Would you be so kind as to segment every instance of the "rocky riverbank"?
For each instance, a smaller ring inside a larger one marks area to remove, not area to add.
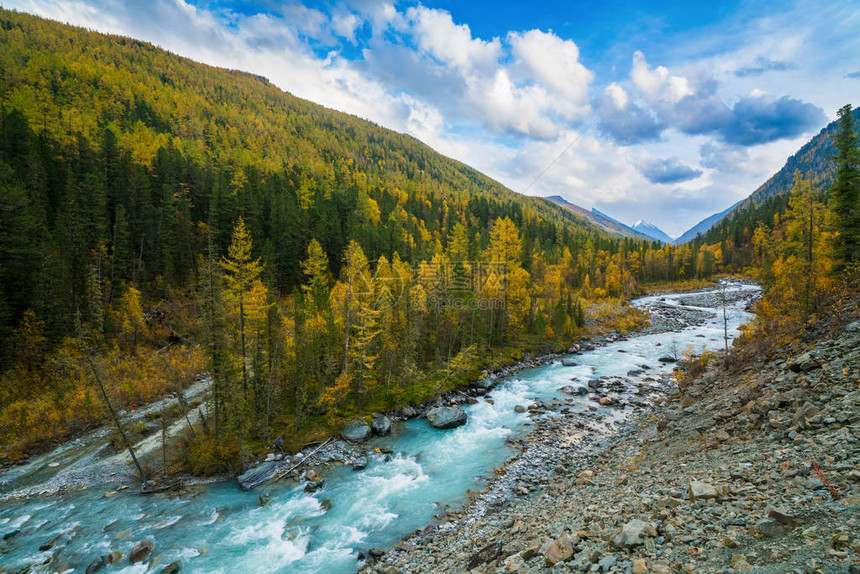
[[[841,312],[843,327],[814,330],[808,342],[791,346],[727,374],[718,360],[703,375],[674,389],[665,381],[651,381],[632,394],[617,393],[622,401],[637,400],[643,408],[623,422],[596,409],[588,414],[564,410],[562,405],[543,405],[536,410],[536,430],[519,441],[524,452],[498,471],[500,477],[464,511],[454,514],[407,539],[365,569],[374,572],[633,572],[681,572],[860,573],[860,320],[856,301]],[[620,391],[625,381],[604,381],[590,390],[610,396],[612,384]]]

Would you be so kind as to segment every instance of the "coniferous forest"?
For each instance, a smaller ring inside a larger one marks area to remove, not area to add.
[[[797,321],[815,314],[835,282],[831,269],[858,258],[853,243],[832,259],[833,245],[855,228],[856,182],[848,173],[849,189],[829,212],[824,192],[798,174],[792,195],[770,198],[688,245],[675,246],[612,236],[547,201],[516,193],[410,137],[288,95],[257,76],[198,64],[135,40],[100,34],[0,9],[0,353],[0,450],[13,460],[106,420],[105,399],[124,410],[186,387],[204,372],[211,380],[203,431],[188,437],[182,448],[187,471],[208,473],[237,468],[243,453],[279,435],[298,445],[349,419],[425,399],[476,379],[482,372],[531,354],[567,348],[574,338],[601,330],[630,330],[645,319],[622,303],[645,284],[708,278],[723,271],[759,270],[763,279],[802,301]],[[856,157],[839,164],[856,167]]]

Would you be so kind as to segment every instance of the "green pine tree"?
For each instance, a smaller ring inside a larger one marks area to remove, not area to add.
[[[858,149],[858,138],[852,113],[851,105],[847,105],[838,110],[840,130],[833,139],[838,150],[836,179],[830,189],[830,201],[833,214],[833,227],[837,234],[834,243],[833,255],[836,260],[834,271],[840,274],[860,261],[860,187],[860,153]]]

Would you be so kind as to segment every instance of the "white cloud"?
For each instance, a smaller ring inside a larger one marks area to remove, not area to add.
[[[562,39],[550,32],[532,30],[524,33],[509,33],[508,38],[516,61],[513,68],[524,68],[523,76],[534,78],[557,96],[554,100],[555,109],[567,119],[577,119],[589,112],[589,86],[596,75],[579,62],[579,49],[573,41]]]
[[[644,54],[640,51],[636,51],[633,56],[633,64],[630,76],[634,84],[645,96],[651,103],[660,104],[675,104],[685,97],[694,93],[689,84],[688,80],[684,77],[671,75],[666,67],[660,66],[652,70],[646,60]]]
[[[483,69],[495,67],[501,54],[501,44],[497,38],[487,41],[472,37],[469,26],[465,24],[455,24],[450,13],[420,6],[407,9],[406,16],[412,25],[412,31],[417,39],[420,48],[442,62],[453,66],[463,71],[468,71],[476,68]]]

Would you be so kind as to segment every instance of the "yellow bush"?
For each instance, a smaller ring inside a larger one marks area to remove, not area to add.
[[[189,442],[187,461],[188,469],[192,474],[200,476],[207,476],[220,473],[230,473],[238,471],[241,466],[240,447],[238,439],[235,435],[222,436],[220,440],[216,442],[212,436],[199,435]]]

